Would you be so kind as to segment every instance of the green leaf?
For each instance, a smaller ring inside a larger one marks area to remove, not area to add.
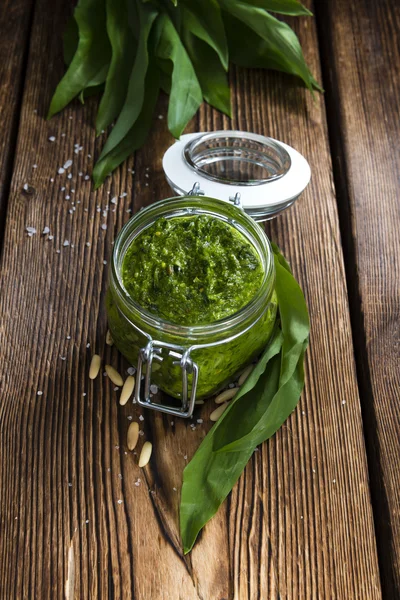
[[[292,16],[312,16],[312,12],[305,7],[297,0],[240,0],[242,3],[250,5],[261,8],[265,10],[280,14]]]
[[[139,16],[140,30],[137,51],[129,82],[127,94],[123,107],[117,121],[108,138],[100,156],[99,161],[105,158],[107,154],[116,148],[120,142],[122,142],[135,123],[139,116],[144,103],[146,75],[149,62],[148,45],[148,41],[152,26],[157,16],[157,11],[150,5],[144,4],[139,0],[137,0],[137,7]]]
[[[57,87],[49,108],[48,118],[60,111],[74,98],[94,80],[95,80],[109,62],[111,51],[106,32],[106,17],[104,1],[95,0],[80,0],[74,12],[74,16],[79,30],[79,43],[71,63],[67,71]]]
[[[73,15],[69,18],[63,36],[63,51],[64,61],[67,66],[69,66],[77,49],[79,41],[79,33],[78,26],[75,19]]]
[[[215,51],[204,42],[193,35],[188,30],[184,30],[185,44],[200,84],[204,99],[212,106],[231,117],[231,107],[230,90],[227,76]]]
[[[180,521],[181,532],[185,554],[190,551],[200,530],[215,513],[236,482],[257,445],[270,437],[280,428],[297,404],[304,384],[303,358],[308,341],[308,314],[303,295],[285,260],[275,246],[276,288],[278,297],[280,321],[276,326],[269,344],[253,371],[216,424],[205,438],[184,472],[181,500]],[[299,343],[301,348],[297,355],[297,362],[293,365],[293,350]]]
[[[156,55],[163,60],[169,60],[173,63],[173,67],[168,112],[168,125],[169,129],[175,138],[179,138],[187,124],[196,112],[202,102],[202,92],[195,71],[188,55],[173,24],[167,15],[163,13],[157,21],[159,40],[156,49]]]
[[[254,7],[234,0],[221,0],[221,4],[228,14],[224,15],[224,20],[228,38],[229,50],[232,61],[244,66],[272,68],[299,76],[311,91],[313,88],[314,80],[305,62],[301,47],[297,37],[290,27],[285,23],[277,19],[261,8]],[[252,39],[249,45],[248,39]],[[233,15],[234,19],[228,17]]]
[[[254,447],[272,435],[283,424],[297,404],[304,384],[304,379],[302,367],[304,353],[308,343],[309,329],[309,318],[307,308],[301,288],[291,273],[283,256],[274,252],[276,279],[275,288],[278,299],[280,322],[283,340],[278,367],[278,384],[275,389],[270,387],[269,371],[265,371],[266,381],[260,380],[257,386],[251,391],[239,393],[218,424],[213,450],[236,451]],[[266,392],[262,392],[263,382]]]
[[[159,93],[159,75],[156,67],[150,64],[147,70],[145,85],[145,94],[142,109],[138,118],[122,140],[109,152],[95,164],[93,175],[96,189],[100,186],[108,175],[124,161],[127,157],[144,144],[152,125],[154,111]]]
[[[125,101],[127,93],[129,78],[134,60],[137,43],[130,28],[126,0],[106,0],[107,20],[107,31],[112,50],[112,55],[110,67],[108,71],[104,93],[101,100],[96,121],[96,126],[97,134],[108,127],[121,111]]]
[[[187,30],[214,49],[218,56],[225,70],[228,71],[229,60],[228,49],[224,26],[219,5],[216,0],[197,0],[182,7],[182,31]],[[203,68],[206,68],[206,63]]]

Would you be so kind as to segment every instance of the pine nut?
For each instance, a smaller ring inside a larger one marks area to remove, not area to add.
[[[89,370],[89,378],[93,380],[94,379],[96,378],[99,372],[101,364],[101,358],[98,354],[94,354],[92,358]]]
[[[106,337],[106,344],[110,346],[112,346],[114,342],[113,343],[113,339],[109,330],[107,330]]]
[[[238,381],[238,385],[239,387],[243,385],[243,384],[247,379],[253,370],[254,369],[254,365],[249,365],[243,372],[240,376]]]
[[[105,370],[109,378],[115,385],[120,387],[123,386],[123,380],[121,376],[115,368],[110,365],[105,365]]]
[[[216,422],[220,417],[229,405],[229,402],[222,404],[215,409],[210,415],[210,420],[214,422]]]
[[[221,393],[215,398],[215,402],[216,404],[220,404],[224,402],[233,398],[236,394],[239,388],[235,387],[236,388],[230,388],[225,390]]]
[[[146,441],[143,446],[142,449],[140,456],[138,465],[142,468],[147,465],[150,459],[152,452],[152,443],[148,441]]]
[[[119,404],[123,406],[127,403],[132,394],[134,390],[135,384],[135,377],[133,376],[128,376],[123,386],[120,397]]]
[[[127,434],[127,445],[129,450],[132,451],[136,447],[139,437],[139,424],[136,422],[132,422],[129,426]]]

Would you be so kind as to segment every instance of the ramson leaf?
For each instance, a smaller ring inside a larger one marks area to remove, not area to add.
[[[227,75],[221,64],[218,56],[212,48],[200,39],[196,38],[190,31],[185,30],[184,36],[185,44],[200,84],[204,99],[212,106],[216,108],[231,117],[231,109],[230,90]]]
[[[285,23],[277,19],[261,8],[256,7],[234,0],[221,0],[221,5],[228,14],[223,18],[226,25],[230,53],[233,61],[246,66],[259,66],[276,69],[299,76],[311,91],[314,86],[314,81],[304,59],[300,44],[297,37],[291,28]],[[251,45],[247,42],[251,38]],[[230,14],[234,19],[229,18]]]
[[[157,16],[157,12],[151,4],[143,4],[140,0],[136,0],[140,25],[140,33],[137,47],[137,51],[130,78],[126,98],[122,109],[117,121],[108,138],[100,156],[99,161],[103,160],[109,152],[115,149],[130,131],[140,114],[144,103],[146,75],[149,62],[148,43],[148,39],[154,22]]]
[[[79,39],[78,46],[67,71],[57,87],[51,102],[48,115],[48,119],[61,110],[94,80],[98,80],[99,74],[102,75],[110,60],[111,50],[106,31],[106,16],[104,0],[80,0],[74,12],[74,16],[79,32]]]
[[[278,430],[291,413],[297,404],[304,385],[304,353],[308,343],[309,323],[307,307],[298,284],[292,275],[289,266],[275,246],[276,289],[279,306],[279,318],[268,346],[253,371],[216,424],[207,435],[184,471],[181,499],[180,522],[183,545],[185,553],[190,551],[200,530],[215,513],[236,482],[257,445],[269,438]]]
[[[105,89],[99,107],[96,122],[96,126],[97,134],[100,134],[102,130],[106,129],[120,113],[122,109],[126,98],[130,76],[137,46],[133,33],[129,25],[128,13],[126,0],[106,0],[107,20],[107,31],[112,49],[112,57],[106,80]]]
[[[173,24],[168,15],[164,14],[160,16],[157,22],[159,40],[156,49],[156,56],[163,60],[169,60],[173,63],[173,67],[168,112],[168,125],[170,132],[178,139],[189,121],[194,115],[202,102],[202,92],[192,63]]]

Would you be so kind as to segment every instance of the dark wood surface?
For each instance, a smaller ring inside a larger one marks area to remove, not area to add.
[[[127,365],[115,349],[105,345],[106,320],[104,298],[113,240],[129,213],[171,193],[164,179],[160,158],[172,141],[164,119],[157,119],[149,142],[95,193],[86,177],[101,146],[94,133],[95,101],[71,106],[48,123],[44,119],[51,94],[63,70],[60,37],[68,8],[62,1],[36,0],[23,93],[17,117],[19,124],[13,169],[7,167],[11,183],[1,264],[0,331],[1,366],[0,378],[0,598],[63,598],[67,578],[75,578],[72,599],[200,600],[292,598],[382,599],[374,516],[380,545],[390,528],[380,525],[369,480],[363,425],[383,392],[387,407],[387,389],[373,388],[369,412],[361,409],[354,357],[359,361],[360,340],[353,340],[350,315],[331,156],[334,127],[326,124],[325,97],[314,100],[289,77],[272,73],[231,71],[234,117],[232,123],[205,105],[191,124],[191,131],[235,127],[270,135],[293,145],[309,159],[313,173],[312,182],[296,206],[266,226],[270,237],[282,247],[304,289],[311,315],[312,333],[306,364],[306,388],[298,407],[275,437],[256,452],[230,497],[206,529],[189,557],[182,557],[177,521],[182,470],[210,427],[209,416],[214,403],[206,403],[198,413],[204,422],[193,431],[186,422],[144,412],[144,438],[154,441],[152,461],[143,471],[125,445],[130,416],[139,417],[138,408],[118,405],[118,393],[103,375],[91,383],[88,378],[89,361],[95,351],[125,374]],[[313,71],[321,72],[317,29],[318,20],[300,19],[295,25]],[[115,211],[97,212],[111,197],[125,192]],[[377,245],[377,231],[364,228],[357,239],[362,247],[372,237]],[[72,180],[56,172],[69,158],[73,159]],[[394,455],[392,470],[385,473],[393,487],[399,478]],[[336,126],[336,135],[345,142],[348,126],[345,121]],[[39,235],[45,225],[49,227],[54,240]],[[383,430],[388,414],[375,412]],[[396,297],[386,280],[387,303]],[[340,195],[339,201],[357,201],[357,195]],[[37,234],[28,238],[25,226],[35,226]],[[364,257],[365,278],[374,277]],[[79,155],[72,152],[76,141],[84,148]],[[394,287],[395,269],[385,275]],[[33,188],[30,195],[22,190],[26,181]],[[165,115],[165,98],[157,111]],[[394,360],[395,346],[387,354]],[[383,251],[383,261],[393,259]]]
[[[344,246],[358,374],[370,474],[383,591],[386,598],[400,598],[400,500],[399,477],[400,436],[400,246],[398,229],[400,222],[400,154],[399,150],[400,130],[400,4],[392,1],[350,3],[343,0],[334,0],[318,8],[323,60],[331,144]]]
[[[15,144],[20,112],[20,107],[30,35],[31,16],[33,0],[27,0],[23,2],[15,2],[11,0],[3,0],[0,4],[0,102],[0,200],[0,240],[2,236],[5,214],[14,157]]]

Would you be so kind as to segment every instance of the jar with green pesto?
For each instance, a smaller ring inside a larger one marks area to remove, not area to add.
[[[188,417],[193,411],[194,403],[215,394],[235,378],[266,346],[273,330],[277,312],[277,298],[274,290],[275,274],[272,249],[263,229],[241,209],[228,202],[205,197],[184,196],[157,202],[139,212],[128,221],[119,234],[114,246],[107,297],[107,309],[110,332],[116,346],[134,366],[138,365],[138,375],[145,374],[145,390],[141,392],[139,380],[136,387],[137,401],[157,410]],[[176,400],[158,404],[149,392],[152,383]]]

